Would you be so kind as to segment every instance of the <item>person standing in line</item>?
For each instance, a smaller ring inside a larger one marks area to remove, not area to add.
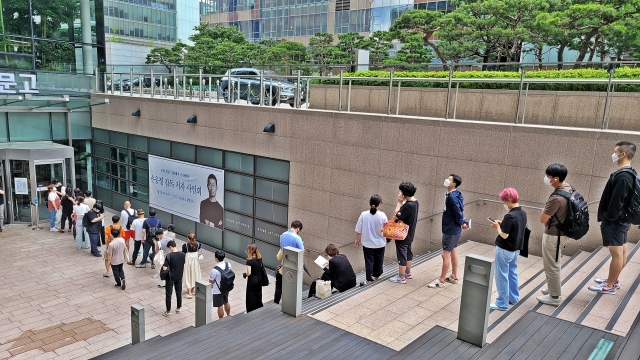
[[[4,227],[4,207],[5,209],[4,200],[4,193],[5,193],[1,185],[0,188],[0,231],[1,233]]]
[[[276,286],[274,297],[274,303],[279,304],[282,294],[282,273],[283,275],[282,263],[284,255],[283,250],[285,247],[290,246],[304,251],[304,245],[302,239],[299,234],[303,226],[301,222],[295,219],[291,224],[290,229],[280,235],[280,248],[276,259],[281,262],[276,272]]]
[[[119,230],[119,236],[124,233],[124,228],[118,224],[120,219],[119,215],[112,215],[112,225],[107,226],[105,229],[105,233],[104,256],[106,271],[102,276],[106,277],[110,276],[109,269],[110,268],[109,263],[109,258],[107,250],[109,245],[113,238],[111,234],[113,229]]]
[[[458,282],[457,272],[459,263],[457,253],[457,247],[463,230],[469,227],[465,224],[464,213],[464,199],[458,188],[461,184],[461,177],[455,174],[451,174],[444,182],[444,186],[448,189],[445,195],[444,209],[442,217],[442,231],[443,235],[442,240],[442,256],[443,262],[440,277],[428,285],[429,288],[441,288],[445,286],[445,281],[456,285]],[[451,276],[447,277],[448,269],[451,268]]]
[[[95,204],[91,210],[84,216],[87,216],[90,225],[86,231],[89,235],[89,239],[91,244],[91,253],[97,257],[101,257],[102,255],[99,250],[100,238],[100,233],[102,230],[102,221],[106,215],[101,212],[103,209],[101,204]]]
[[[93,204],[94,206],[96,202],[96,199],[92,197],[92,192],[89,190],[88,189],[85,193],[85,203],[89,208],[93,208]]]
[[[172,238],[170,239],[175,239],[176,235],[174,231],[175,229],[175,225],[173,224],[169,224],[167,227],[166,231],[164,233],[165,237]]]
[[[75,203],[75,201],[72,196],[72,192],[71,188],[66,188],[66,194],[62,197],[61,202],[62,214],[61,219],[60,232],[64,232],[65,224],[68,219],[68,232],[72,231],[73,222],[72,218],[73,210]]]
[[[262,271],[263,265],[260,252],[256,244],[248,244],[246,252],[247,252],[246,271],[242,276],[247,279],[246,296],[245,295],[246,312],[248,313],[259,308],[263,307],[262,296],[262,291],[263,273]]]
[[[554,306],[558,306],[562,303],[561,290],[561,267],[559,261],[559,257],[566,243],[567,237],[561,233],[556,225],[564,223],[567,216],[569,203],[567,198],[561,195],[556,194],[556,191],[563,191],[570,194],[574,191],[571,185],[565,182],[568,172],[566,166],[559,164],[550,164],[545,171],[544,183],[552,187],[553,191],[546,203],[540,215],[540,222],[545,225],[541,242],[543,266],[546,278],[547,288],[541,290],[543,295],[536,298],[540,303]]]
[[[127,230],[131,230],[131,224],[136,217],[136,213],[134,209],[131,208],[131,205],[129,201],[125,201],[124,204],[124,209],[121,211],[120,216],[122,222],[121,223],[126,229]],[[131,221],[128,220],[131,219]]]
[[[139,268],[145,268],[148,257],[151,261],[151,268],[155,270],[155,265],[153,261],[156,254],[155,249],[156,231],[162,228],[162,225],[160,220],[156,218],[157,211],[151,208],[149,212],[150,217],[145,220],[143,224],[143,231],[142,240],[144,248],[143,249],[143,256],[140,263],[134,267]],[[151,250],[151,255],[148,254]]]
[[[399,185],[400,192],[398,196],[398,202],[395,211],[396,222],[400,221],[409,226],[408,233],[405,240],[395,240],[396,252],[399,266],[398,275],[389,279],[391,282],[405,284],[407,279],[412,279],[411,268],[413,256],[412,249],[412,244],[414,237],[416,224],[418,218],[419,204],[414,196],[417,189],[411,182],[404,182]]]
[[[187,288],[187,294],[184,295],[185,298],[190,299],[195,295],[195,282],[201,280],[201,272],[199,256],[201,245],[200,243],[196,241],[195,235],[192,231],[187,234],[188,242],[182,245],[182,252],[186,254],[184,277],[183,281]]]
[[[636,173],[631,167],[631,161],[635,155],[636,145],[627,140],[616,143],[611,159],[618,166],[618,170],[612,173],[604,188],[600,201],[597,215],[597,219],[601,224],[601,232],[603,240],[603,246],[608,247],[611,257],[608,276],[594,279],[597,285],[590,286],[589,290],[601,293],[614,295],[620,287],[619,275],[626,264],[627,256],[626,242],[628,232],[631,226],[626,217],[625,207],[628,203],[629,197],[633,195]]]
[[[76,200],[77,204],[73,208],[73,212],[76,217],[76,235],[77,247],[79,251],[82,247],[84,242],[84,248],[87,249],[89,248],[89,236],[87,232],[83,225],[83,217],[92,210],[84,203],[84,197],[80,195]]]
[[[231,308],[228,299],[229,292],[221,292],[219,285],[222,280],[222,276],[219,269],[231,269],[231,264],[224,261],[226,255],[222,250],[217,250],[214,255],[214,261],[216,263],[210,273],[209,281],[212,285],[213,307],[217,308],[217,312],[219,319],[223,319],[225,312],[229,317]]]
[[[66,189],[59,180],[54,179],[50,183],[54,185],[55,191],[57,195],[60,200],[66,195]],[[58,230],[62,233],[64,232],[63,227],[61,223],[62,215],[62,206],[60,206],[57,210],[55,223],[59,226],[60,230]]]
[[[173,241],[175,239],[165,235],[169,232],[159,229],[155,232],[158,239],[156,243],[156,255],[154,259],[155,262],[161,265],[160,268],[161,269],[164,263],[166,255],[170,253],[170,251],[167,245],[169,241]],[[161,279],[161,283],[157,287],[165,287],[165,280]],[[160,270],[158,270],[158,274],[157,274],[152,277],[159,277]]]
[[[504,207],[508,212],[504,217],[502,221],[498,220],[491,220],[491,227],[499,233],[496,239],[495,262],[495,279],[498,295],[494,303],[490,304],[490,308],[494,310],[507,311],[509,304],[516,304],[519,300],[519,284],[517,268],[519,254],[524,246],[524,237],[527,221],[526,212],[518,205],[519,197],[517,191],[512,188],[506,188],[501,192],[500,197]]]
[[[369,202],[370,209],[361,213],[355,228],[356,235],[355,246],[358,247],[362,244],[365,264],[366,282],[360,282],[361,287],[378,279],[383,274],[384,257],[386,242],[380,231],[388,220],[386,214],[378,209],[382,202],[380,195],[372,195]]]
[[[132,222],[131,229],[134,230],[134,247],[131,259],[133,259],[126,264],[130,265],[134,265],[137,259],[138,253],[142,244],[143,236],[143,226],[146,219],[144,218],[145,212],[141,209],[137,209],[137,218]]]
[[[59,230],[55,227],[57,212],[60,207],[60,199],[57,194],[57,193],[53,184],[51,184],[47,187],[49,192],[48,195],[47,207],[50,212],[50,231],[54,231],[56,232]]]
[[[107,246],[108,258],[108,262],[110,262],[114,277],[116,287],[121,287],[122,291],[126,289],[125,275],[123,270],[124,258],[125,244],[124,239],[120,236],[122,231],[122,227],[116,228],[108,227],[112,231],[108,234],[108,238],[113,238]]]
[[[175,241],[172,240],[167,243],[167,246],[170,251],[166,256],[163,268],[163,270],[169,269],[170,276],[166,282],[165,291],[165,298],[167,311],[163,313],[163,316],[167,317],[171,315],[171,299],[173,290],[175,289],[177,301],[176,314],[179,314],[182,306],[182,282],[185,263],[185,256],[186,254],[177,250]]]

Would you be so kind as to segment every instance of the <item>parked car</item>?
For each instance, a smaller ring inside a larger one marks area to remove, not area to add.
[[[239,83],[240,89],[240,99],[246,100],[253,104],[259,104],[260,100],[260,70],[252,68],[237,68],[228,70],[220,81],[218,90],[221,96],[226,102],[230,102],[229,97],[229,77],[231,77],[233,92],[231,96],[232,102],[238,98],[237,92]],[[272,70],[265,70],[263,75],[264,93],[264,104],[274,106],[278,103],[278,96],[280,99],[280,103],[286,103],[293,107],[295,102],[295,92],[298,85],[285,79],[271,79],[280,76]],[[302,104],[306,101],[306,96],[304,88],[300,91],[300,100]]]
[[[146,88],[151,88],[151,77],[146,76],[148,77],[143,77],[143,87]],[[132,82],[134,87],[138,87],[140,82],[140,77],[135,77]],[[155,86],[158,87],[161,85],[160,78],[155,78]]]
[[[125,91],[129,91],[130,89],[130,81],[127,77],[127,79],[117,79],[111,83],[107,83],[107,90],[111,91],[112,85],[114,90],[115,91],[119,91],[122,83],[122,90]]]

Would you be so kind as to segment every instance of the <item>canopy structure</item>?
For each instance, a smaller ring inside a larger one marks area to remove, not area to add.
[[[52,96],[54,95],[44,96],[29,94],[22,95],[0,95],[0,112],[61,112],[63,113],[99,105],[109,104],[109,99],[94,99],[82,96],[76,97],[71,97],[68,95]]]

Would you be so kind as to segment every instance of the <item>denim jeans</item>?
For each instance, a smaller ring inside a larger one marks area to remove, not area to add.
[[[85,229],[82,225],[82,218],[79,218],[77,223],[76,226],[76,233],[77,247],[80,248],[83,246],[83,242],[85,247],[89,247],[89,236]]]
[[[515,304],[519,299],[519,290],[517,266],[519,251],[508,251],[496,246],[495,255],[495,279],[498,295],[495,304],[501,308],[508,308],[510,303]]]
[[[50,228],[55,228],[55,226],[57,211],[55,210],[50,210]]]
[[[146,240],[143,245],[143,256],[141,261],[140,264],[145,264],[147,261],[148,256],[153,264],[153,262],[156,253],[155,250],[154,241],[152,240]],[[149,252],[151,249],[151,254],[149,257]]]
[[[100,254],[99,248],[100,238],[100,234],[98,233],[89,233],[88,235],[91,245],[91,253],[95,255]]]

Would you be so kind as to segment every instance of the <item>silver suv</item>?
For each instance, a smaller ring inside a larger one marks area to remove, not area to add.
[[[260,100],[260,70],[253,68],[235,68],[227,71],[221,80],[218,89],[220,95],[224,98],[225,102],[230,102],[229,97],[229,77],[230,75],[233,91],[231,98],[234,102],[238,97],[238,84],[240,87],[240,99],[246,100],[253,104],[259,104]],[[297,85],[287,79],[272,79],[280,75],[270,70],[265,70],[263,75],[264,91],[264,104],[267,105],[275,106],[280,98],[280,103],[287,103],[293,107],[295,102],[295,93]],[[301,103],[306,102],[306,95],[303,87],[300,94]]]

